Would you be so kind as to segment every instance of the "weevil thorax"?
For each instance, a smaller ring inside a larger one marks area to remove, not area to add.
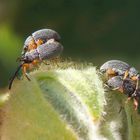
[[[25,40],[22,52],[23,55],[28,49],[29,41],[30,43],[33,39],[32,36],[28,36],[30,37],[26,37],[28,38]]]
[[[22,56],[22,61],[24,61],[24,63],[31,63],[33,60],[38,59],[39,59],[39,54],[37,50],[38,49],[33,49],[35,50],[32,50],[28,52],[27,51],[23,57]]]

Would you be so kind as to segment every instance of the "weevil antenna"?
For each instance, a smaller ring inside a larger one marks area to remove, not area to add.
[[[20,64],[17,68],[17,69],[14,74],[10,79],[9,86],[9,91],[11,89],[12,85],[12,84],[14,80],[17,75],[17,74],[21,68],[23,64]]]

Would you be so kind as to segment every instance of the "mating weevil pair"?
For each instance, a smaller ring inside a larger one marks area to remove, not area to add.
[[[29,80],[30,80],[26,71],[28,70],[26,69],[30,69],[30,67],[35,65],[44,60],[46,60],[54,58],[60,55],[63,49],[63,46],[59,43],[60,41],[60,35],[56,32],[54,30],[48,29],[42,29],[37,31],[33,33],[32,34],[32,35],[28,37],[25,41],[21,55],[21,57],[17,59],[20,61],[20,64],[17,69],[10,81],[9,85],[9,89],[11,89],[11,88],[13,81],[17,75],[20,69],[22,68],[22,71],[25,77]]]
[[[138,100],[140,96],[139,82],[140,76],[138,71],[133,67],[132,67],[128,64],[122,61],[118,60],[112,60],[105,62],[100,68],[100,70],[101,72],[106,74],[108,78],[107,84],[111,89],[120,91],[122,93],[126,94],[128,96],[128,100],[130,100],[132,97],[134,101],[135,110],[137,110],[138,106]]]

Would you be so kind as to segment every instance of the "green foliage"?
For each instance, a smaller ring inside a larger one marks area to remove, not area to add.
[[[33,139],[42,140],[47,140],[45,139],[54,140],[58,139],[65,140],[75,140],[80,138],[84,140],[91,140],[96,139],[100,140],[104,139],[111,140],[139,140],[140,134],[139,136],[140,117],[137,111],[134,111],[133,106],[131,100],[129,104],[125,104],[126,96],[118,93],[112,92],[104,92],[103,86],[97,71],[96,68],[91,65],[83,64],[77,64],[69,62],[65,62],[52,65],[46,65],[48,66],[41,65],[40,69],[30,73],[31,83],[26,79],[14,82],[12,90],[4,96],[2,94],[3,103],[7,98],[9,94],[11,96],[4,106],[1,107],[0,122],[1,120],[0,133],[1,139],[20,140],[24,139],[29,140]],[[122,106],[122,110],[119,112],[121,106]]]
[[[28,140],[33,139],[47,139],[52,140],[61,139],[69,140],[76,139],[79,137],[85,140],[90,140],[94,137],[99,137],[94,130],[96,130],[93,122],[101,119],[101,115],[103,108],[103,97],[104,93],[101,82],[98,76],[94,67],[88,67],[84,69],[79,70],[71,67],[62,69],[61,67],[65,65],[65,64],[58,64],[60,69],[57,69],[57,66],[42,66],[40,71],[34,71],[31,75],[32,82],[28,82],[26,79],[22,81],[18,81],[14,83],[13,88],[10,92],[11,95],[9,100],[3,109],[5,116],[2,123],[1,130],[1,138],[14,140],[19,139],[24,139]],[[17,134],[17,130],[20,130]],[[88,83],[85,85],[86,81]],[[70,64],[73,65],[74,63]]]
[[[9,101],[4,109],[4,113],[0,115],[7,115],[5,116],[4,116],[1,128],[1,139],[19,140],[47,140],[45,139],[54,140],[58,139],[65,140],[76,140],[75,134],[69,128],[61,119],[58,114],[51,105],[47,102],[44,99],[40,89],[35,81],[32,78],[32,82],[28,83],[26,81],[22,81],[19,85],[16,86],[16,89],[13,89],[12,94]]]
[[[1,32],[0,33],[0,40],[1,44],[0,51],[0,60],[3,61],[5,62],[3,63],[7,63],[4,65],[9,65],[6,67],[10,66],[8,67],[12,66],[12,63],[15,58],[16,61],[16,58],[19,54],[21,47],[21,43],[20,38],[15,35],[14,34],[10,27],[9,27],[5,25],[2,26],[1,24],[0,28]],[[9,59],[6,59],[7,58]]]
[[[21,41],[19,37],[15,35],[11,28],[7,25],[0,25],[0,69],[1,67],[0,76],[0,86],[2,86],[7,85],[8,81],[8,80],[10,77],[10,76],[15,69],[16,65],[16,60],[20,53],[19,53],[21,49]]]

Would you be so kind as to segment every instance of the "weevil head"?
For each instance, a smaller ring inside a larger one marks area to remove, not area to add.
[[[37,45],[33,37],[32,36],[28,36],[30,37],[26,37],[28,38],[25,40],[22,52],[22,56],[25,55],[26,52],[29,51],[30,51],[37,48]],[[40,43],[40,41],[37,42]]]
[[[30,57],[30,53],[29,55],[30,51],[29,53],[27,51],[25,54],[21,56],[18,60],[19,60],[21,64],[26,63],[31,63],[33,61]]]
[[[140,77],[138,76],[139,74],[139,72],[133,67],[132,66],[129,70],[129,76],[131,77],[136,76]]]
[[[100,68],[100,70],[98,70],[102,73],[105,73],[106,71],[106,69]]]
[[[33,39],[32,36],[28,36],[30,37],[26,37],[28,38],[25,40],[22,52],[22,56],[23,55],[28,51],[28,46]]]
[[[123,82],[123,86],[124,92],[128,97],[132,97],[133,94],[136,88],[136,85],[134,81],[129,78],[126,78]]]

